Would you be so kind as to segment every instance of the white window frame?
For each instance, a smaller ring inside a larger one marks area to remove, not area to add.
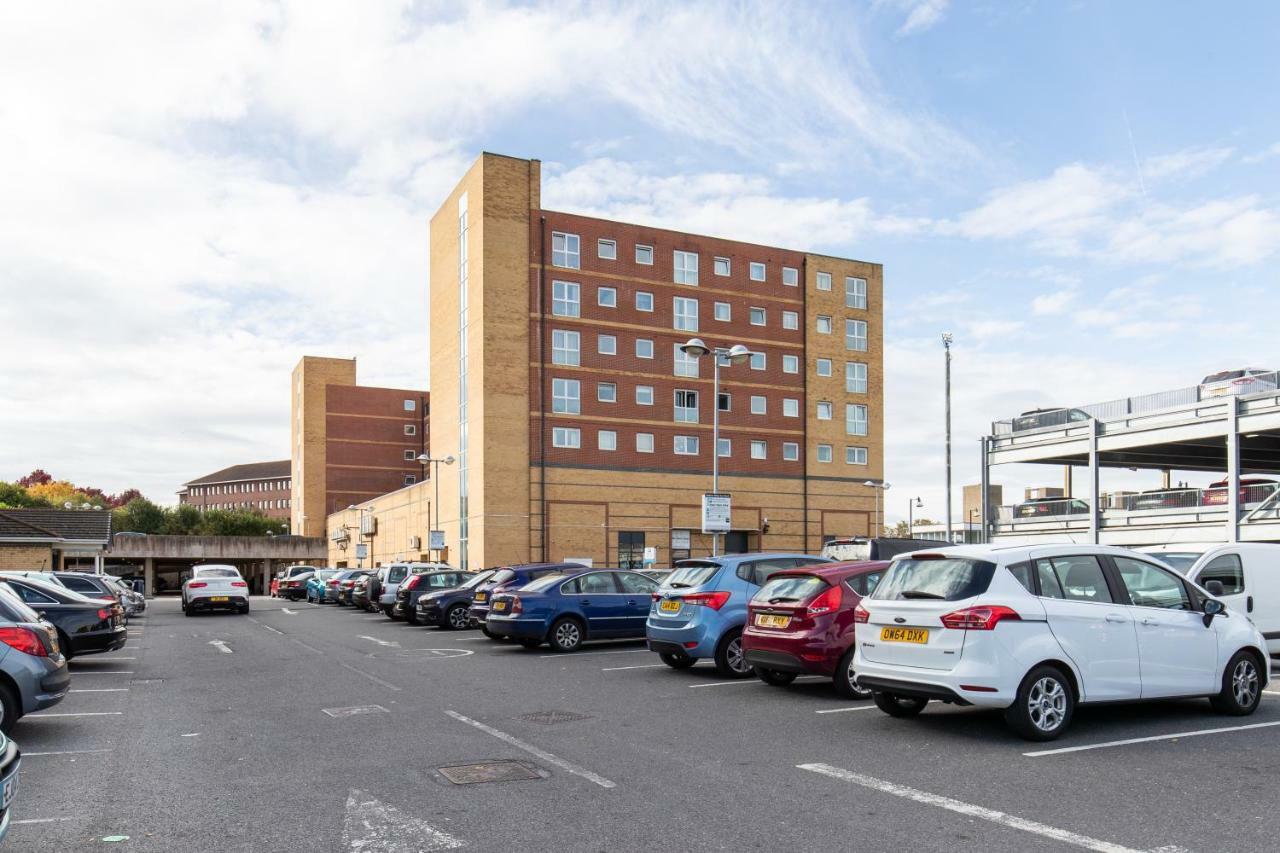
[[[598,430],[597,435],[597,449],[603,451],[616,451],[617,447],[618,433],[613,430]]]
[[[552,329],[552,363],[557,365],[580,366],[581,362],[580,347],[580,333],[576,331]],[[562,336],[563,345],[557,346],[557,336]],[[557,355],[561,353],[565,353],[564,360],[558,360]]]
[[[752,415],[767,415],[767,396],[761,395],[751,395],[750,400],[749,413]]]
[[[730,322],[732,318],[732,311],[731,304],[727,302],[721,302],[717,301],[714,305],[714,320],[721,322]],[[723,308],[723,317],[722,315]]]
[[[868,394],[868,364],[860,362],[845,362],[845,384],[847,393]]]
[[[552,446],[557,448],[576,449],[581,449],[581,429],[574,427],[553,427],[552,434]]]
[[[785,310],[782,313],[782,328],[788,330],[798,330],[799,326],[799,317],[798,312]]]
[[[416,400],[406,399],[403,403],[404,407],[404,411],[416,411]]]
[[[635,448],[637,453],[655,453],[655,448],[654,433],[640,432],[636,434]]]
[[[768,447],[766,440],[751,440],[750,445],[750,458],[754,460],[763,460],[767,459]]]
[[[636,405],[650,406],[654,405],[654,386],[648,385],[637,385],[635,389],[635,401]],[[642,399],[642,391],[646,392],[647,397],[647,401]]]
[[[867,305],[867,282],[865,278],[850,276],[845,276],[845,307],[866,311]]]
[[[846,434],[856,436],[867,436],[869,429],[869,407],[864,404],[846,404]]]
[[[763,371],[767,370],[767,353],[761,352],[752,352],[749,359],[749,363],[750,369],[758,371]]]
[[[799,461],[799,444],[796,442],[782,442],[782,457],[783,461]]]
[[[845,350],[863,352],[868,351],[868,327],[866,321],[846,318],[845,323]]]
[[[653,248],[651,245],[639,244],[635,244],[635,264],[653,266]],[[647,259],[643,258],[647,253]]]
[[[645,312],[654,312],[654,296],[652,292],[644,291],[637,291],[635,295],[635,310]],[[647,297],[648,307],[641,306],[641,301],[642,297]]]
[[[828,463],[832,462],[833,456],[833,449],[831,444],[818,444],[816,451],[816,460],[821,463]]]
[[[597,401],[611,404],[617,402],[617,384],[613,382],[597,382]],[[602,394],[605,388],[609,389],[607,397]]]
[[[404,424],[404,435],[409,436],[416,435],[416,424]]]
[[[721,412],[732,412],[732,393],[721,390],[719,393],[719,398],[725,400],[726,405],[718,410]],[[717,405],[719,405],[719,400],[718,398]]]
[[[715,256],[713,262],[713,271],[716,276],[731,276],[732,263],[730,258],[721,256]]]
[[[815,364],[815,371],[817,376],[822,377],[832,377],[833,363],[831,359],[827,358],[817,358]]]
[[[796,398],[783,398],[783,417],[799,417],[799,400]]]
[[[783,354],[782,359],[782,368],[784,373],[796,374],[799,373],[799,356],[792,354]]]
[[[782,269],[782,282],[784,286],[798,287],[799,283],[799,272],[797,268],[783,266]]]
[[[682,250],[673,250],[673,279],[675,283],[694,286],[699,285],[699,253]]]
[[[855,465],[864,466],[868,464],[869,456],[868,448],[861,446],[846,446],[845,451],[845,463],[849,465]]]
[[[695,298],[677,296],[673,298],[673,328],[677,330],[694,332],[698,331],[699,321],[699,301]]]
[[[552,397],[553,405],[552,412],[556,414],[581,414],[581,385],[580,380],[554,377],[552,381]]]
[[[599,307],[617,308],[617,291],[615,287],[603,286],[597,288],[597,303]],[[606,293],[608,298],[606,300]]]
[[[579,235],[568,232],[562,232],[552,231],[552,266],[569,269],[580,269],[580,240]],[[556,246],[558,241],[562,244],[558,250]]]
[[[749,267],[749,279],[752,281],[762,282],[767,280],[767,265],[762,262],[750,262]]]
[[[815,277],[815,286],[817,291],[832,291],[832,276],[830,272],[817,271]]]
[[[653,339],[637,338],[635,342],[635,348],[634,350],[636,358],[650,360],[654,358],[654,344]],[[647,344],[648,355],[644,355],[641,350],[644,344]]]
[[[581,313],[580,302],[581,287],[579,283],[559,280],[552,280],[552,316],[579,317]],[[563,311],[560,306],[564,306]]]
[[[698,436],[684,435],[675,435],[673,438],[673,451],[675,455],[694,456],[699,455],[700,449],[700,442]],[[683,444],[684,449],[681,448]]]
[[[718,439],[717,453],[720,458],[730,458],[732,454],[732,442],[730,438],[722,438],[724,437]]]
[[[605,260],[617,260],[617,241],[612,239],[599,238],[597,241],[597,252],[598,258]]]
[[[680,377],[695,378],[700,377],[700,359],[686,353],[680,348],[684,345],[678,343],[673,345],[674,354],[673,361],[673,375]]]
[[[416,451],[409,449],[403,450],[403,457],[404,461],[415,461],[417,456]]]
[[[617,339],[615,335],[598,334],[597,339],[597,350],[598,354],[603,355],[613,356],[617,354]]]
[[[832,420],[834,408],[832,401],[818,401],[816,405],[815,417],[819,420]]]
[[[833,324],[832,317],[828,315],[817,315],[815,322],[815,329],[817,334],[831,334],[833,330]]]
[[[674,389],[673,394],[673,421],[681,423],[699,423],[699,404],[698,391],[691,389]],[[689,405],[689,395],[692,395],[692,405]],[[680,404],[683,396],[685,405]]]
[[[762,327],[767,325],[767,309],[759,306],[751,306],[749,309],[749,324],[753,326],[760,326]],[[759,318],[759,322],[757,322],[757,315]]]

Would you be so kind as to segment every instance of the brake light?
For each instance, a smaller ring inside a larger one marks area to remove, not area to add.
[[[523,612],[522,600],[517,596],[512,598],[511,609],[511,614],[519,614]]]
[[[334,579],[328,581],[328,585],[331,586],[337,586],[338,584],[338,580]]]
[[[421,577],[420,575],[415,575],[406,581],[403,587],[406,591],[414,589]]]
[[[231,586],[237,588],[243,588],[247,587],[247,582],[243,581],[233,581]],[[294,583],[293,586],[298,586],[298,583]]]
[[[32,629],[16,626],[10,627],[0,627],[0,641],[18,651],[34,656],[47,657],[48,653],[37,635]]]
[[[659,601],[662,597],[660,593],[655,592],[651,594],[651,599],[655,602]]]
[[[869,613],[860,603],[855,607],[854,614],[854,620],[855,624],[866,624],[869,620]]]
[[[208,586],[207,582],[193,581],[188,584],[188,589],[203,588]]]
[[[710,607],[712,609],[718,611],[726,604],[731,594],[729,591],[715,591],[717,592],[694,593],[683,596],[682,599],[685,604]]]
[[[812,615],[819,615],[833,611],[839,607],[842,601],[841,585],[837,584],[830,587],[812,600],[807,608],[807,614]]]
[[[941,617],[941,622],[946,628],[961,630],[992,630],[1002,620],[1021,621],[1020,615],[1009,607],[998,606],[979,606],[967,608],[949,613]]]
[[[98,619],[103,620],[110,619],[113,614],[113,610],[108,608],[102,608],[97,611],[97,615]]]

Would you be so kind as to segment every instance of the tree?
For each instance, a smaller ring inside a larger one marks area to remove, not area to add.
[[[166,512],[163,532],[170,535],[195,535],[201,524],[201,511],[196,507],[189,504],[181,504]]]
[[[123,507],[113,511],[113,525],[115,532],[135,532],[147,534],[156,534],[164,532],[166,525],[166,511],[144,498],[136,498]]]
[[[42,498],[31,496],[28,491],[18,483],[11,483],[0,481],[0,508],[24,508],[49,507],[50,503]]]
[[[33,472],[17,481],[17,485],[27,488],[34,485],[46,484],[53,481],[53,477],[43,470],[38,468],[32,471]]]
[[[55,481],[51,480],[31,485],[26,488],[28,495],[45,501],[50,505],[56,508],[62,507],[68,502],[77,508],[86,503],[102,505],[100,501],[96,502],[87,494],[68,481],[63,480]]]

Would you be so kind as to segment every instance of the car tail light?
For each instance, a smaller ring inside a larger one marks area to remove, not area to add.
[[[694,593],[682,596],[682,600],[686,604],[700,606],[707,606],[714,610],[719,611],[727,602],[731,594],[729,591],[715,591],[717,592]]]
[[[17,626],[0,627],[0,641],[14,649],[32,656],[48,657],[48,652],[33,629]]]
[[[205,582],[193,581],[188,584],[188,589],[203,588],[209,585]]]
[[[247,588],[247,582],[243,581],[233,581],[231,584],[232,587],[237,588]],[[297,586],[300,584],[294,583],[293,586]]]
[[[830,587],[812,600],[807,608],[807,613],[812,616],[830,612],[836,609],[840,606],[842,599],[841,585],[837,584]]]
[[[659,592],[651,593],[651,597],[652,601],[656,602],[661,600],[662,596]]]
[[[102,608],[97,611],[97,615],[98,619],[103,620],[110,619],[113,614],[113,610],[109,608]]]
[[[414,589],[421,577],[420,575],[415,575],[407,580],[404,584],[403,587],[406,591]]]
[[[511,609],[511,614],[519,614],[523,612],[523,607],[521,599],[517,596],[512,598]]]
[[[866,624],[869,620],[869,613],[860,603],[855,607],[854,614],[854,620],[855,624]]]
[[[338,580],[334,579],[328,581],[328,585],[333,586],[337,586],[338,584]]]
[[[992,630],[1002,620],[1021,621],[1020,615],[1009,607],[998,606],[978,606],[963,609],[949,613],[941,617],[941,622],[946,628],[961,630]]]

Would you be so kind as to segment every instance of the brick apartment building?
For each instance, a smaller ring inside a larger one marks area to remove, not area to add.
[[[428,450],[429,397],[425,391],[364,386],[357,385],[356,360],[304,356],[293,370],[291,384],[292,528],[295,533],[310,536],[324,536],[327,516],[335,511],[405,487],[425,479],[425,466],[416,459]]]
[[[234,465],[187,482],[178,493],[179,504],[194,506],[202,510],[255,509],[272,518],[288,520],[290,514],[291,492],[291,460],[285,460]]]
[[[881,265],[541,209],[539,162],[485,154],[471,167],[431,221],[430,382],[436,415],[431,442],[437,455],[454,455],[458,463],[441,469],[438,529],[445,531],[449,561],[468,568],[541,559],[590,558],[598,565],[637,564],[646,546],[658,548],[658,563],[710,552],[711,537],[700,532],[700,496],[711,488],[713,404],[721,409],[720,490],[733,494],[732,531],[723,538],[724,550],[818,550],[827,537],[870,533],[875,491],[863,483],[882,479],[882,269]],[[329,518],[335,541],[364,526],[372,563],[410,556],[425,536],[433,490],[415,486]],[[721,367],[721,397],[713,401],[711,355],[692,360],[678,349],[693,336],[716,348],[742,344],[756,353],[747,364]],[[345,539],[330,559],[350,562]]]

